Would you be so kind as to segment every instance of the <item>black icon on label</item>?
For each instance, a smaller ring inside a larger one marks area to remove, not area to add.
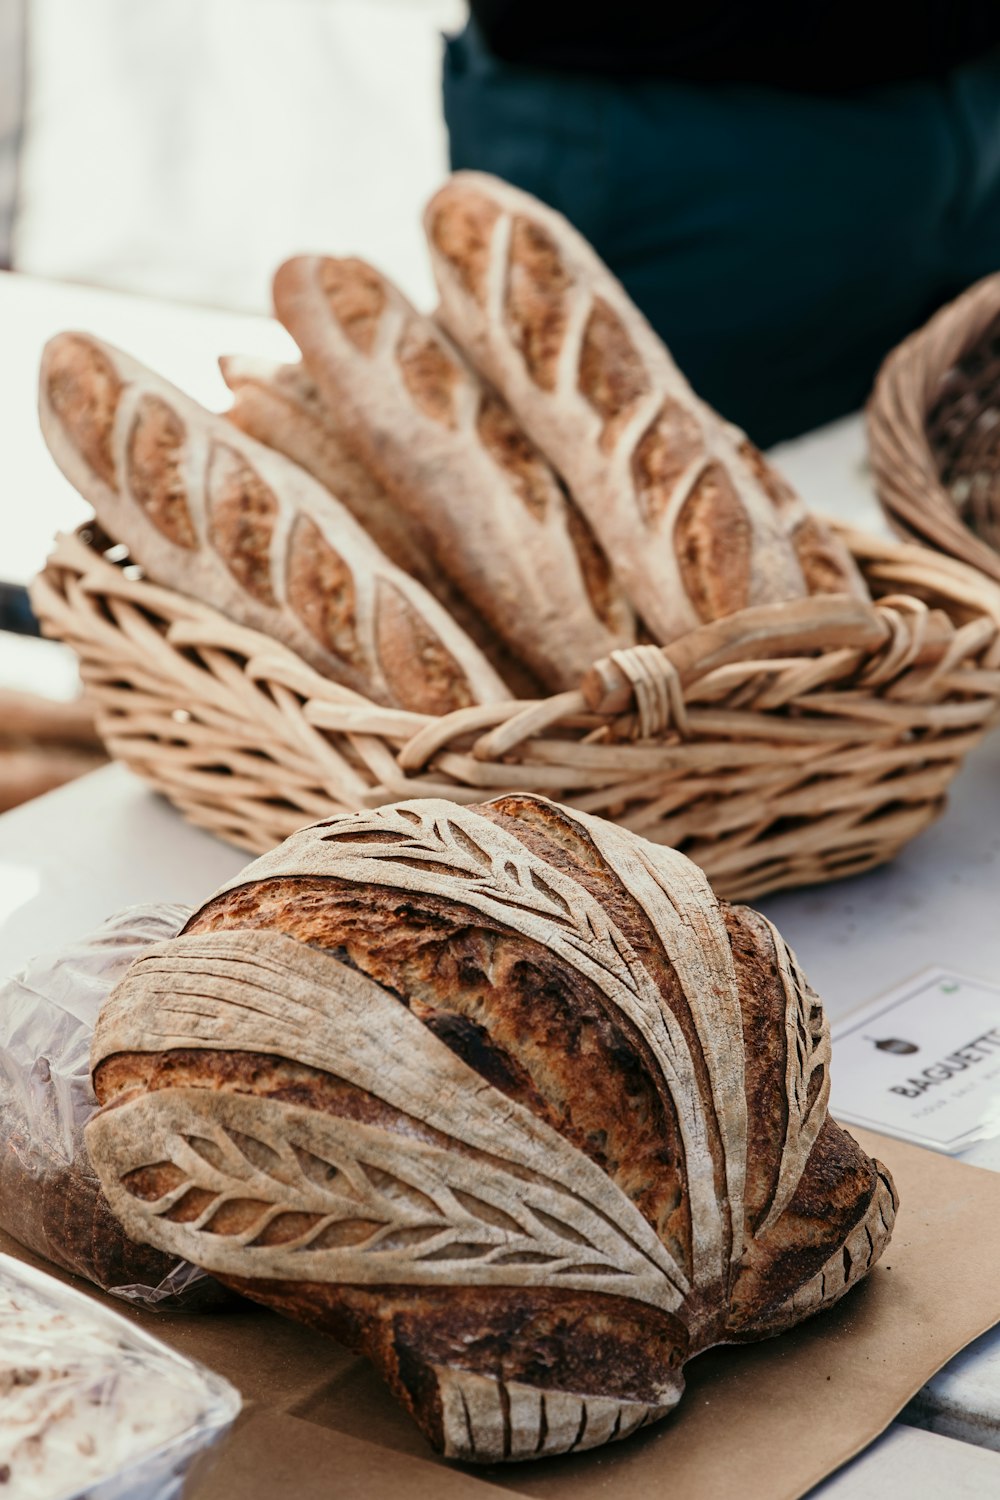
[[[887,1038],[879,1040],[869,1037],[864,1038],[872,1042],[876,1049],[898,1055],[908,1055],[918,1052],[919,1048],[916,1044],[897,1038]]]

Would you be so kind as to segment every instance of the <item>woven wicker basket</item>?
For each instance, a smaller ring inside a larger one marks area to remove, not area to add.
[[[301,825],[335,812],[407,797],[438,796],[469,804],[506,791],[535,790],[684,850],[706,869],[720,893],[734,899],[851,874],[888,860],[940,812],[950,778],[996,716],[1000,696],[1000,591],[967,568],[922,549],[842,532],[865,572],[878,604],[829,597],[752,609],[691,633],[664,650],[652,645],[617,654],[590,673],[591,688],[528,703],[504,703],[465,709],[439,719],[378,706],[322,677],[274,640],[236,626],[208,607],[137,577],[105,556],[108,541],[85,532],[61,537],[31,596],[46,633],[74,646],[108,751],[166,794],[190,820],[251,851],[265,851]]]
[[[942,310],[887,357],[877,379],[868,410],[870,455],[876,484],[883,507],[897,530],[973,566],[1000,582],[1000,274],[984,279]]]

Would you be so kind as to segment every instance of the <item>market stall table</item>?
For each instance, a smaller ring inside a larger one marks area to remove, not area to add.
[[[1000,927],[995,916],[997,863],[1000,856],[1000,736],[994,736],[974,754],[958,780],[945,816],[891,866],[841,884],[782,894],[759,903],[795,948],[833,1020],[929,964],[946,965],[988,979],[1000,978]],[[243,866],[245,855],[186,825],[176,812],[122,768],[112,766],[0,818],[0,978],[37,952],[53,951],[126,904],[142,901],[195,902]],[[220,352],[239,351],[281,357],[291,352],[282,329],[261,320],[1,276],[0,309],[5,341],[0,362],[0,396],[10,417],[5,432],[4,467],[13,542],[3,558],[8,577],[25,579],[42,564],[53,531],[78,524],[87,512],[46,455],[34,416],[34,386],[41,343],[58,327],[91,327],[116,340],[203,399],[220,405],[225,397],[213,363]],[[909,1419],[965,1441],[958,1444],[897,1424],[888,1436],[821,1490],[835,1500],[873,1491],[917,1497],[940,1490],[927,1476],[946,1471],[954,1494],[1000,1494],[1000,1462],[981,1450],[1000,1447],[1000,1331],[984,1336],[928,1384],[906,1414]],[[866,477],[862,424],[856,418],[784,447],[777,458],[813,506],[869,528],[881,526]],[[968,1159],[1000,1169],[997,1142],[976,1147]]]

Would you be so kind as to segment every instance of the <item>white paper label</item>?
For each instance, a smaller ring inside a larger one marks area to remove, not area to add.
[[[926,970],[833,1026],[833,1059],[830,1109],[835,1118],[958,1155],[976,1141],[1000,1134],[1000,985],[937,968]]]

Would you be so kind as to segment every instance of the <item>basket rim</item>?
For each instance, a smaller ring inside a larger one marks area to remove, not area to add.
[[[228,621],[210,606],[124,573],[78,535],[62,535],[31,591],[44,630],[74,647],[107,749],[200,826],[254,853],[270,848],[305,823],[340,812],[419,797],[466,804],[528,792],[621,822],[654,841],[684,848],[732,900],[861,872],[887,860],[939,814],[958,765],[1000,717],[1000,588],[953,558],[837,526],[872,583],[876,603],[845,596],[811,598],[727,618],[666,648],[643,646],[611,658],[591,669],[600,688],[627,700],[594,706],[581,689],[547,698],[478,705],[439,718],[382,706],[321,676],[281,643]],[[857,643],[846,647],[829,626],[846,618]],[[806,620],[813,631],[789,635],[788,619]],[[691,650],[695,637],[715,643],[715,652]],[[597,667],[619,675],[609,686]],[[92,541],[111,550],[100,531]]]
[[[329,728],[405,738],[399,769],[415,771],[457,737],[475,733],[474,756],[485,761],[507,756],[518,744],[558,723],[592,727],[639,714],[640,738],[655,738],[668,727],[684,735],[685,706],[690,690],[711,672],[742,664],[787,663],[839,653],[858,654],[867,667],[854,686],[873,690],[919,658],[932,615],[948,602],[974,618],[955,631],[979,631],[976,644],[984,648],[992,639],[1000,667],[1000,588],[967,564],[914,543],[883,538],[827,519],[863,568],[904,575],[912,586],[938,596],[934,606],[898,590],[871,602],[846,595],[824,595],[747,609],[686,633],[665,647],[647,646],[617,653],[592,667],[582,687],[530,700],[513,699],[475,705],[439,717],[380,704],[321,675],[281,641],[231,621],[212,606],[144,578],[131,577],[95,549],[90,525],[57,536],[48,560],[31,585],[32,601],[43,622],[59,611],[51,607],[66,596],[58,575],[75,573],[83,593],[117,600],[167,620],[168,644],[176,650],[209,648],[242,659],[242,671],[253,681],[275,681],[303,700],[305,718],[318,730]],[[650,687],[646,680],[652,667],[658,680]]]
[[[866,409],[869,454],[878,498],[886,515],[897,530],[978,570],[992,580],[1000,583],[1000,555],[972,531],[960,517],[949,492],[942,483],[926,433],[926,418],[946,372],[972,348],[982,332],[1000,313],[1000,271],[984,277],[938,311],[887,354],[878,371]]]

